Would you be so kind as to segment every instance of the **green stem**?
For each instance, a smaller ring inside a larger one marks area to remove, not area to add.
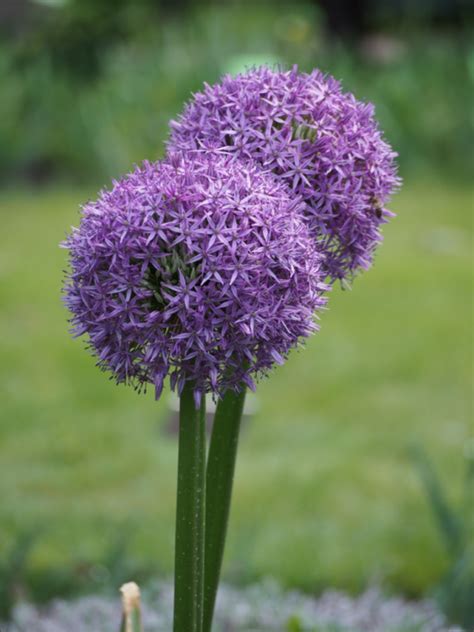
[[[196,410],[193,395],[193,384],[186,383],[180,401],[178,473],[177,494],[176,525],[175,569],[174,632],[202,632],[202,626],[204,559],[205,489],[205,457],[206,447],[205,424],[205,399],[203,395],[200,408]]]
[[[205,554],[204,599],[203,632],[210,632],[211,628],[224,550],[226,534],[229,516],[239,432],[245,397],[245,387],[238,393],[229,390],[219,402],[215,414],[213,430],[210,443],[206,476],[206,521]]]

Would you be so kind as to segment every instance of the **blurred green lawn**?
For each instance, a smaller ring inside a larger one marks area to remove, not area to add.
[[[463,470],[463,445],[469,433],[471,328],[469,315],[471,190],[466,186],[432,180],[408,181],[392,205],[399,215],[386,230],[386,240],[371,271],[356,281],[352,292],[333,291],[328,310],[321,319],[321,332],[258,388],[259,412],[243,430],[225,569],[226,577],[244,581],[268,574],[276,575],[283,583],[314,590],[329,584],[356,590],[374,577],[410,594],[418,594],[440,577],[445,563],[444,553],[407,451],[410,442],[420,442],[437,463],[449,493],[456,495]],[[0,305],[1,349],[0,497],[1,553],[19,530],[32,525],[45,530],[33,556],[36,567],[67,566],[74,560],[98,558],[112,533],[128,522],[136,526],[131,552],[163,573],[172,571],[175,480],[177,449],[175,438],[162,432],[167,416],[166,398],[157,405],[150,391],[145,397],[110,382],[96,368],[80,342],[71,339],[59,294],[66,254],[57,245],[71,224],[77,223],[77,205],[94,192],[82,190],[22,191],[1,194]]]

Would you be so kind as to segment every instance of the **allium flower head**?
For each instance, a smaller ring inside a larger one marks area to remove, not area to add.
[[[76,335],[87,334],[100,367],[112,371],[118,382],[130,382],[139,387],[153,382],[159,397],[166,375],[180,393],[187,379],[194,384],[197,403],[204,392],[220,394],[228,388],[238,388],[242,381],[252,387],[254,377],[267,372],[275,362],[280,364],[291,348],[316,329],[313,313],[325,304],[321,259],[302,217],[300,199],[289,194],[283,184],[254,165],[244,165],[228,157],[172,154],[166,162],[146,163],[101,193],[98,200],[84,205],[80,225],[67,239],[71,269],[65,282],[65,301],[73,315],[71,321]]]
[[[375,247],[381,239],[380,227],[391,214],[384,206],[398,182],[394,160],[396,155],[383,139],[374,116],[374,106],[357,101],[352,94],[343,92],[335,79],[316,70],[309,74],[299,73],[296,67],[286,72],[261,67],[235,77],[227,76],[218,85],[206,85],[204,91],[195,95],[179,118],[171,123],[172,132],[169,144],[170,149],[210,149],[259,163],[264,168],[277,174],[294,193],[301,195],[306,204],[305,213],[311,231],[325,255],[324,269],[330,279],[351,278],[357,270],[369,267]]]

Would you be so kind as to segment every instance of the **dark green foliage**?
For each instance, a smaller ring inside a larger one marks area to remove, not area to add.
[[[138,29],[148,22],[156,21],[159,15],[158,4],[152,0],[137,0],[133,3],[129,0],[68,0],[51,7],[36,7],[35,28],[27,31],[17,45],[19,67],[31,63],[39,53],[49,60],[59,73],[71,76],[80,81],[95,79],[101,71],[103,57],[107,50],[118,41],[128,38]]]
[[[467,629],[472,629],[474,624],[474,506],[472,502],[474,485],[474,460],[470,454],[466,459],[466,466],[465,487],[462,502],[458,508],[447,496],[440,481],[435,469],[421,448],[414,448],[412,452],[437,526],[447,550],[449,566],[446,574],[435,591],[435,595],[441,607],[450,621],[458,623]]]
[[[20,531],[15,539],[0,561],[0,620],[8,618],[17,598],[25,591],[24,580],[28,562],[31,553],[37,537],[33,530]]]

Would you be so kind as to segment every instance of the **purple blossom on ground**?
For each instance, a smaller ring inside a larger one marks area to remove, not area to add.
[[[311,231],[325,256],[324,269],[330,279],[350,279],[356,271],[370,267],[374,250],[381,239],[380,227],[392,215],[385,207],[390,195],[399,184],[396,173],[395,154],[383,139],[374,116],[374,106],[357,101],[352,94],[342,92],[340,85],[335,79],[316,70],[308,74],[298,72],[296,67],[287,72],[261,67],[235,77],[225,76],[221,82],[212,86],[206,84],[203,92],[196,94],[177,120],[171,122],[172,132],[168,147],[174,150],[205,149],[233,155],[239,159],[253,161],[279,176],[292,191],[305,200],[305,213]]]
[[[112,372],[118,382],[132,383],[139,388],[152,382],[159,397],[166,376],[170,376],[171,387],[181,392],[186,380],[194,382],[196,402],[205,391],[219,395],[228,388],[238,388],[242,382],[253,388],[255,378],[265,373],[276,363],[282,363],[290,349],[316,329],[314,313],[326,303],[321,259],[302,216],[302,202],[271,174],[265,174],[257,165],[245,165],[228,157],[188,153],[185,157],[173,153],[166,162],[145,163],[84,206],[79,228],[73,230],[64,245],[69,249],[70,269],[65,282],[65,301],[72,314],[71,322],[75,335],[85,334],[101,368]]]

